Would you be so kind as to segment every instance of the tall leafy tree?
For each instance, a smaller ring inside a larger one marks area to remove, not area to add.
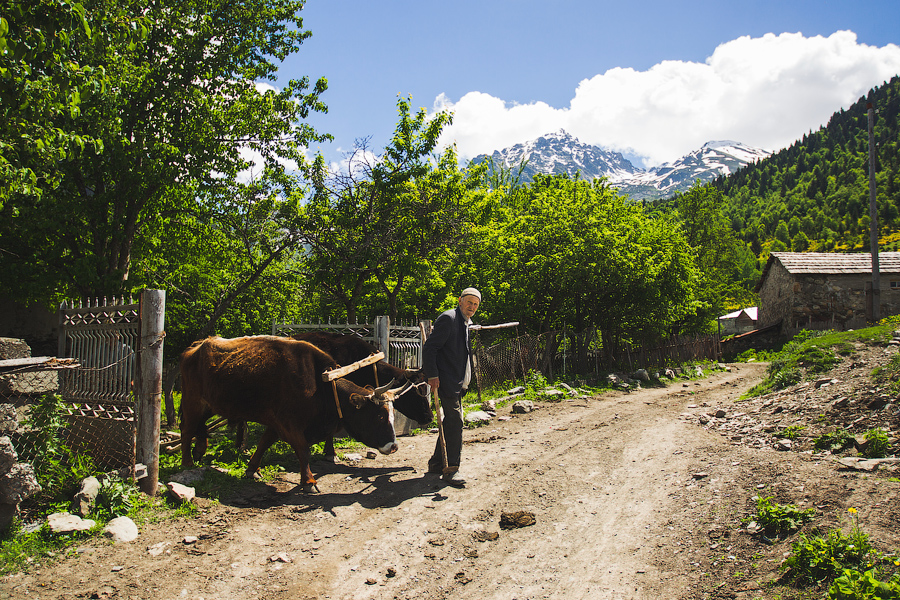
[[[42,195],[18,195],[6,203],[0,224],[0,249],[13,257],[0,267],[0,278],[6,289],[28,298],[45,298],[62,293],[115,294],[129,287],[133,263],[146,257],[139,253],[153,244],[144,242],[160,236],[161,216],[194,212],[199,198],[225,198],[239,178],[252,167],[280,174],[290,162],[303,162],[302,150],[310,141],[323,138],[303,121],[311,111],[326,110],[319,98],[327,86],[324,78],[312,85],[306,78],[289,82],[281,91],[258,83],[274,77],[278,62],[294,52],[310,34],[302,28],[303,0],[251,0],[237,4],[223,0],[194,0],[184,3],[117,2],[117,11],[146,18],[148,32],[140,47],[115,36],[95,36],[80,41],[74,50],[79,64],[102,68],[114,83],[105,94],[81,100],[80,112],[73,120],[74,128],[102,142],[103,152],[88,150],[61,163],[59,187]],[[113,5],[105,0],[90,0],[84,5],[87,21],[101,18]]]
[[[80,130],[75,124],[80,115],[83,102],[110,93],[112,84],[103,65],[85,64],[79,49],[88,44],[106,43],[117,38],[124,48],[135,47],[146,33],[146,17],[133,14],[111,3],[95,13],[91,4],[58,0],[36,0],[29,2],[2,0],[0,4],[0,210],[13,195],[39,196],[46,190],[53,190],[61,180],[60,163],[80,156],[87,145],[94,152],[102,151],[102,140]]]
[[[392,140],[380,155],[373,155],[362,141],[347,162],[346,170],[329,174],[320,156],[309,177],[315,183],[315,192],[307,207],[308,265],[311,280],[340,306],[347,319],[356,320],[358,307],[374,285],[382,291],[389,313],[396,318],[398,297],[412,276],[425,277],[436,254],[452,248],[462,239],[466,221],[468,194],[479,186],[481,169],[459,170],[454,147],[448,148],[437,156],[433,155],[441,130],[453,120],[449,113],[439,113],[429,118],[423,108],[412,114],[409,98],[399,98],[398,103],[399,118]]]
[[[702,282],[699,297],[701,302],[686,327],[690,330],[707,327],[732,304],[745,305],[753,301],[753,295],[747,287],[741,285],[743,268],[740,258],[743,245],[736,237],[730,220],[724,212],[724,200],[720,191],[709,185],[702,185],[698,182],[687,191],[676,198],[677,214],[685,234],[686,241],[692,249]]]
[[[529,330],[543,332],[565,328],[580,332],[590,327],[599,329],[608,352],[625,340],[652,339],[665,335],[696,308],[693,295],[697,279],[692,253],[677,222],[647,215],[641,205],[629,202],[600,181],[592,184],[570,180],[566,175],[537,176],[531,184],[516,191],[514,198],[490,198],[494,206],[493,219],[480,228],[473,256],[497,313],[521,322]]]

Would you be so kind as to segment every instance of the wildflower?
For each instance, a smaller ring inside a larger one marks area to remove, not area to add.
[[[857,509],[850,507],[848,510],[848,512],[852,514],[856,514],[857,513]]]

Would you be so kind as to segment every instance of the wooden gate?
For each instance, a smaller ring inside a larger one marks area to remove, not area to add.
[[[307,331],[328,331],[343,334],[354,334],[372,344],[379,350],[385,353],[387,362],[399,368],[416,370],[422,365],[421,349],[422,345],[421,330],[418,324],[391,324],[388,316],[377,316],[374,323],[311,323],[280,323],[273,320],[272,335],[288,336]],[[430,329],[430,321],[426,321],[426,331]]]
[[[69,414],[65,417],[68,423],[65,442],[72,450],[89,454],[98,468],[133,467],[135,457],[135,400],[132,389],[135,373],[139,328],[139,305],[131,299],[114,299],[110,303],[105,298],[71,303],[63,302],[59,309],[58,358],[76,358],[82,367],[64,372],[60,379],[60,394]]]

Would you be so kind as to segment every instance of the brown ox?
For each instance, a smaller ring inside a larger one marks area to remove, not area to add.
[[[395,410],[422,425],[426,425],[432,421],[433,415],[429,398],[429,389],[421,370],[407,370],[392,365],[383,359],[373,365],[363,367],[346,375],[347,379],[363,387],[376,387],[392,380],[399,382],[409,382],[416,387],[396,397],[393,404]],[[357,335],[320,331],[311,331],[293,335],[292,339],[309,342],[330,355],[341,365],[348,365],[367,358],[378,352],[377,348]],[[325,457],[334,461],[336,455],[332,437],[325,441],[323,452]],[[236,439],[238,447],[243,448],[245,436],[245,423],[239,423],[237,427]]]
[[[309,465],[309,446],[329,439],[341,425],[357,440],[388,455],[398,449],[393,427],[392,390],[364,388],[344,379],[335,380],[334,385],[322,381],[322,373],[338,365],[330,355],[309,343],[276,336],[254,336],[231,339],[212,337],[196,342],[181,355],[182,387],[182,467],[188,468],[206,452],[205,420],[214,413],[233,421],[252,421],[267,426],[246,469],[247,476],[253,476],[258,469],[264,452],[279,438],[289,443],[300,461],[304,491],[317,490]],[[338,415],[333,389],[337,390],[342,419]],[[194,436],[199,438],[195,453],[190,452]]]

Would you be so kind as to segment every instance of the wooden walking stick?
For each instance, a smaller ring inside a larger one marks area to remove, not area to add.
[[[439,440],[442,456],[443,475],[451,475],[458,470],[458,466],[448,466],[448,461],[445,437],[444,433],[442,409],[441,407],[437,390],[433,390],[433,399],[437,416]]]
[[[446,444],[442,420],[443,420],[442,410],[437,390],[432,388],[433,404],[434,404],[438,426],[439,442],[441,450],[443,471],[441,472],[445,475],[451,475],[458,470],[458,466],[449,467],[448,462]],[[420,330],[422,335],[423,345],[428,336],[423,324],[420,321]]]

